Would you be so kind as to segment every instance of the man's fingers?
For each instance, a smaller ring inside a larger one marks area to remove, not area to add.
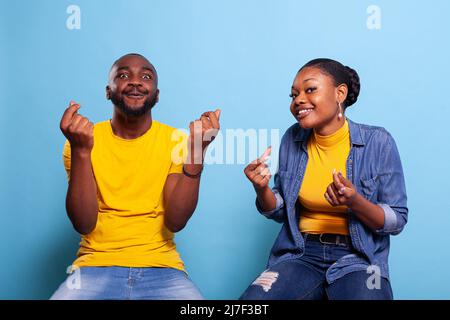
[[[71,103],[69,107],[67,108],[63,114],[61,121],[61,128],[65,128],[69,126],[71,121],[73,117],[77,112],[80,107],[80,105],[75,103],[72,100]]]
[[[89,126],[91,122],[86,118],[82,118],[79,124],[80,129],[81,128],[84,128],[88,126],[88,124]]]
[[[67,114],[67,115],[72,117],[78,110],[81,106],[78,103],[71,101],[69,106],[64,113],[63,116]]]
[[[75,114],[69,126],[69,131],[73,132],[80,128],[84,127],[85,121],[89,121],[84,117],[78,114]]]
[[[212,124],[214,127],[215,128],[219,129],[220,125],[219,122],[221,111],[220,109],[216,109],[215,111],[207,111],[203,113],[202,113],[201,117],[205,117],[209,120],[210,120]]]
[[[191,136],[194,136],[194,134],[198,126],[199,126],[198,123],[196,125],[197,120],[193,121],[191,121],[189,125],[189,128]]]
[[[203,124],[201,120],[194,120],[196,121],[192,122],[192,132],[194,135],[201,134],[202,132],[202,130]]]
[[[211,123],[210,118],[205,115],[202,115],[200,118],[200,120],[202,124],[202,131],[205,131],[211,128],[212,127]]]
[[[213,128],[218,129],[220,129],[220,126],[218,117],[216,112],[209,112],[209,118],[213,127]]]
[[[214,112],[216,117],[218,121],[220,120],[221,110],[222,109],[216,109]]]

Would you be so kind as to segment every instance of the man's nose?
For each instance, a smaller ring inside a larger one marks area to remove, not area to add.
[[[130,77],[129,76],[129,80],[128,85],[137,86],[142,86],[142,80],[140,76],[139,75],[135,75]]]

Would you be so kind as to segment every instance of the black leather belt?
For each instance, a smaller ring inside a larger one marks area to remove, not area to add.
[[[315,241],[319,242],[323,244],[331,245],[346,246],[351,246],[351,241],[350,237],[346,235],[332,234],[325,233],[321,234],[317,234],[305,233],[302,232],[303,237],[306,238],[306,241]]]

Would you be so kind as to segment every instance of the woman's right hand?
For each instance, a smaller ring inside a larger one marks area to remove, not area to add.
[[[271,152],[271,147],[269,146],[265,151],[261,157],[253,161],[244,169],[244,173],[253,185],[256,191],[262,190],[268,187],[269,182],[271,177],[271,174],[267,164],[265,163],[269,157]]]

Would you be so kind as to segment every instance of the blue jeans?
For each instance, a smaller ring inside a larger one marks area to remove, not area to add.
[[[185,272],[176,269],[168,268],[147,268],[113,267],[82,267],[74,270],[60,286],[50,299],[55,300],[124,300],[133,299],[142,300],[146,299],[159,300],[202,300],[203,296],[186,274]]]
[[[298,259],[286,260],[276,264],[262,273],[246,290],[239,299],[244,300],[275,300],[279,299],[286,300],[321,300],[325,299],[336,300],[393,300],[391,285],[387,279],[380,277],[379,285],[375,287],[367,284],[370,275],[365,271],[357,271],[349,273],[330,284],[326,280],[325,275],[329,267],[340,258],[348,254],[355,253],[352,246],[332,245],[310,240],[305,236],[305,254]]]

